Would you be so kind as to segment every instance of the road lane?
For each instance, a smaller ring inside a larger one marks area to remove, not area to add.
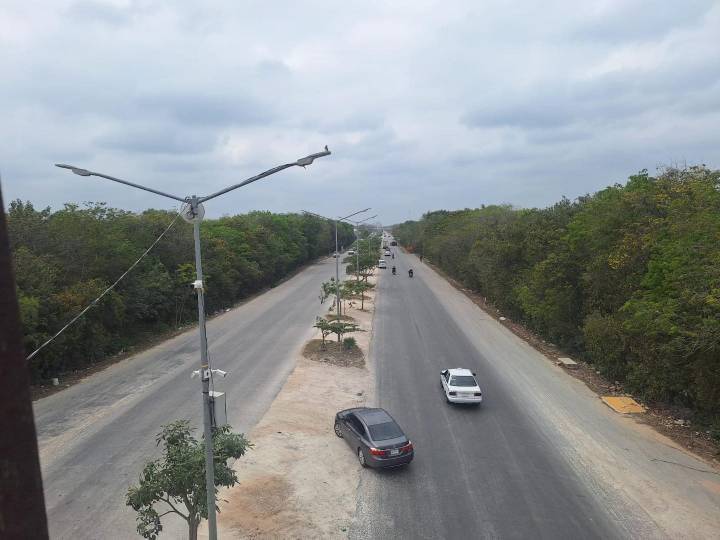
[[[157,454],[155,436],[162,425],[179,418],[188,418],[201,434],[201,389],[198,379],[190,379],[190,372],[199,366],[199,340],[194,329],[113,366],[64,391],[36,402],[34,407],[37,426],[51,538],[136,538],[134,512],[123,503],[128,485],[135,482],[144,463]],[[318,301],[320,283],[334,274],[334,260],[330,259],[311,266],[277,287],[239,307],[208,322],[209,355],[212,365],[230,372],[226,379],[215,379],[216,390],[227,392],[228,420],[236,431],[248,432],[263,415],[293,368],[294,353],[310,333],[315,316],[325,309]],[[186,532],[183,522],[168,515],[167,527],[161,537],[174,538]]]
[[[615,538],[631,535],[660,537],[664,536],[640,508],[613,499],[613,494],[604,493],[565,459],[561,441],[537,411],[528,411],[528,402],[502,362],[509,362],[517,350],[505,349],[505,356],[490,356],[468,337],[466,325],[472,318],[482,328],[472,327],[475,339],[496,342],[497,323],[479,310],[452,313],[436,295],[436,277],[409,255],[396,254],[397,277],[387,273],[379,280],[379,293],[375,316],[372,358],[375,363],[378,405],[389,410],[416,444],[416,459],[408,469],[385,472],[364,471],[361,480],[356,520],[350,538]],[[440,370],[447,367],[468,367],[477,373],[486,401],[480,409],[446,404],[439,379]],[[416,278],[407,278],[407,270],[412,263]],[[457,291],[445,289],[442,293],[460,295]]]

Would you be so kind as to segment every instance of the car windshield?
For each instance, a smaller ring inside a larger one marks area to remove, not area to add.
[[[401,437],[404,435],[397,424],[393,422],[386,422],[378,424],[369,425],[370,436],[375,441],[381,441]]]
[[[451,378],[450,383],[451,386],[466,387],[473,387],[478,386],[473,376],[455,376]]]

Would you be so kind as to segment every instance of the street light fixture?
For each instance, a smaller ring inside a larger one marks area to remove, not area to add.
[[[195,195],[181,197],[111,176],[66,164],[56,164],[57,167],[67,169],[80,176],[95,176],[123,184],[181,202],[186,203],[186,207],[182,210],[183,219],[193,224],[196,273],[196,280],[193,285],[197,292],[199,324],[201,363],[200,376],[202,384],[203,404],[203,416],[205,443],[207,504],[208,512],[208,527],[210,540],[217,540],[217,534],[214,471],[209,389],[211,373],[208,361],[206,328],[204,304],[204,289],[200,243],[200,224],[204,215],[204,202],[288,168],[296,166],[305,168],[317,159],[331,154],[326,145],[324,150],[301,158],[294,162],[278,166],[207,196],[201,197]]]
[[[322,219],[326,219],[334,222],[335,228],[335,251],[336,273],[336,314],[339,321],[341,313],[340,310],[340,301],[339,278],[339,260],[338,237],[338,222],[342,221],[371,209],[372,208],[365,208],[367,209],[360,210],[346,216],[333,219],[311,212],[303,210],[304,213],[316,216]]]
[[[371,216],[362,220],[358,221],[351,220],[346,218],[346,220],[354,225],[354,229],[355,233],[357,246],[356,253],[356,280],[359,281],[359,255],[360,247],[359,241],[358,228],[360,224],[375,218],[377,217],[377,213],[376,215]]]

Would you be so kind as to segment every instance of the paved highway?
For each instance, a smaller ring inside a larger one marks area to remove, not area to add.
[[[376,402],[392,413],[416,445],[416,458],[409,468],[390,471],[363,470],[351,538],[519,538],[662,538],[668,536],[705,537],[718,527],[719,484],[703,485],[718,480],[706,465],[637,428],[633,421],[615,416],[586,388],[505,329],[415,257],[396,252],[397,277],[385,272],[379,281],[371,356],[376,370]],[[480,409],[446,404],[438,375],[445,367],[467,367],[477,372],[486,401]],[[406,274],[411,264],[416,272],[412,280]]]
[[[136,481],[144,463],[156,454],[155,437],[161,425],[180,418],[190,419],[201,434],[201,388],[197,378],[190,380],[190,374],[199,364],[199,340],[195,329],[92,376],[76,386],[36,402],[34,407],[39,439],[45,494],[51,537],[57,539],[137,538],[134,512],[123,502],[127,487]],[[318,300],[320,284],[334,274],[334,259],[311,266],[284,283],[238,308],[208,322],[209,350],[212,365],[230,372],[226,379],[216,379],[216,390],[227,392],[229,422],[238,431],[247,432],[262,417],[292,369],[294,353],[309,334],[315,317],[321,310]],[[172,538],[187,537],[184,522],[166,515],[169,520],[162,537]]]

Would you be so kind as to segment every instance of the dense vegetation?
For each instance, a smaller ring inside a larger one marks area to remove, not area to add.
[[[420,253],[467,286],[483,294],[500,309],[523,322],[548,339],[594,363],[609,379],[622,381],[628,389],[650,400],[669,402],[693,408],[701,420],[712,421],[720,434],[720,172],[696,166],[685,170],[666,170],[656,178],[643,171],[627,181],[574,201],[565,199],[546,209],[515,209],[506,205],[428,213],[418,222],[405,222],[394,229],[400,243]]]
[[[84,207],[68,204],[60,211],[36,210],[30,202],[13,201],[8,211],[8,222],[27,352],[32,351],[57,331],[120,276],[168,226],[176,216],[171,212],[151,210],[138,214],[109,208],[102,204],[89,204]],[[137,342],[145,336],[197,319],[197,301],[190,285],[195,277],[192,227],[179,218],[163,239],[119,285],[81,319],[31,361],[33,377],[37,381],[96,362]],[[272,286],[299,266],[334,250],[334,228],[332,223],[307,215],[254,213],[204,221],[201,230],[207,313],[214,313],[265,287]],[[342,224],[339,233],[340,244],[349,245],[353,240],[352,227]]]

